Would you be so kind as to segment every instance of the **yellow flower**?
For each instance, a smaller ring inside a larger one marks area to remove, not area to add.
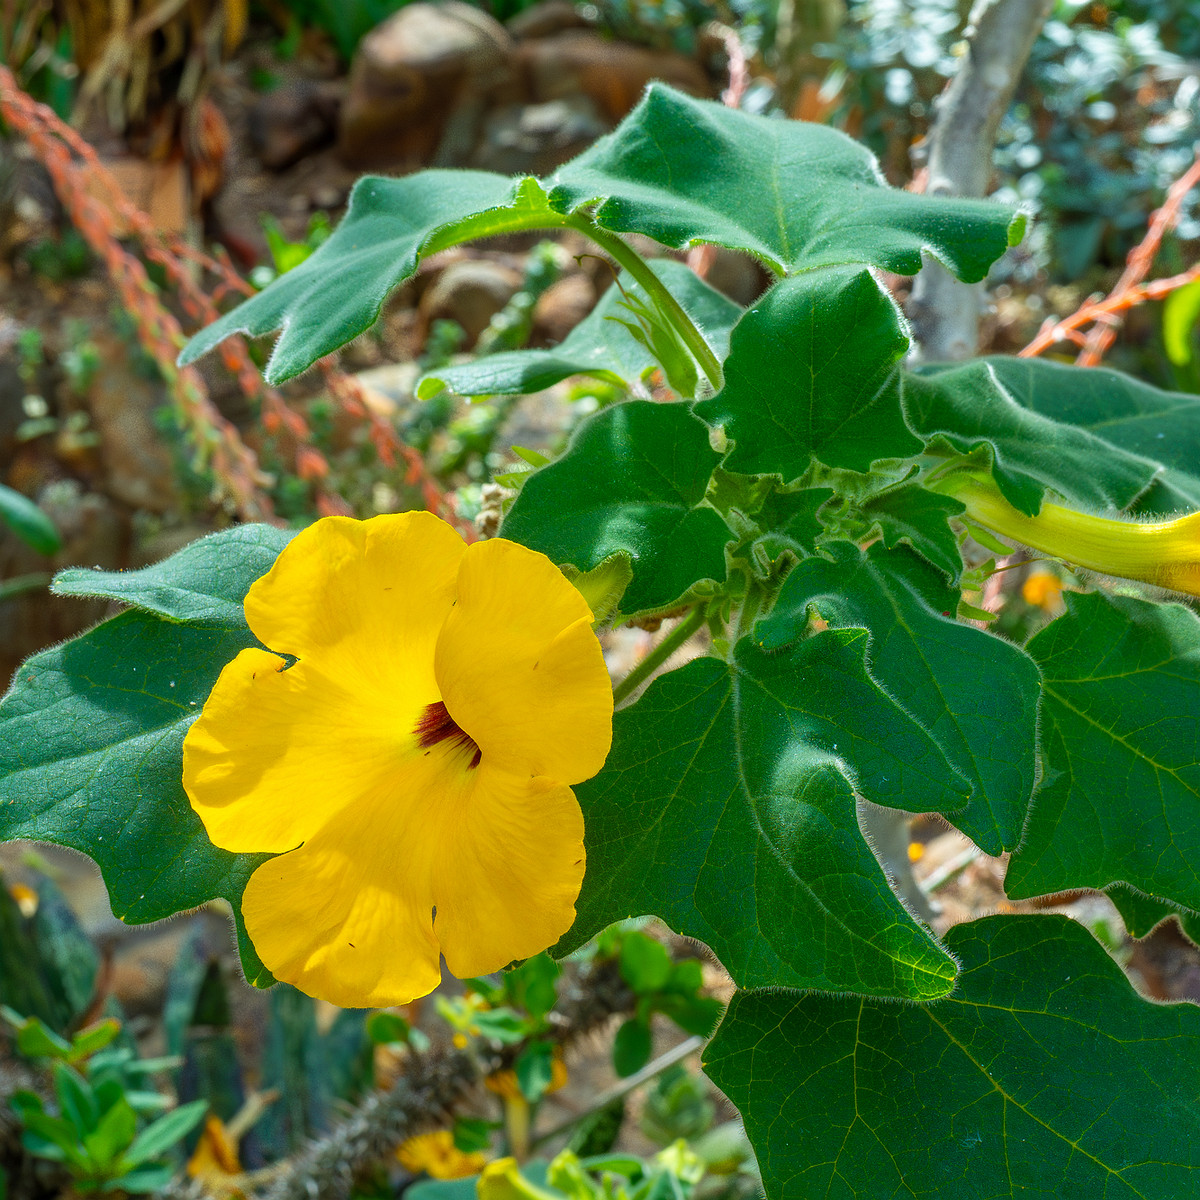
[[[1139,522],[1093,516],[1050,502],[1043,503],[1036,517],[1028,517],[1010,504],[991,480],[968,474],[954,474],[939,482],[936,489],[954,496],[966,506],[966,517],[1005,537],[1075,565],[1108,575],[1143,581],[1164,588],[1200,596],[1200,511],[1166,522]]]
[[[434,1179],[445,1180],[464,1178],[481,1173],[487,1160],[482,1152],[465,1152],[458,1150],[454,1143],[453,1134],[446,1129],[407,1138],[396,1150],[396,1157],[405,1168],[414,1173],[425,1172]]]
[[[324,518],[296,536],[245,598],[246,621],[267,649],[246,649],[227,665],[184,744],[184,786],[213,843],[230,851],[276,853],[254,873],[243,892],[242,911],[253,946],[276,977],[345,1008],[399,1005],[432,991],[440,981],[439,953],[459,977],[487,974],[551,946],[571,925],[584,870],[583,820],[570,786],[598,772],[611,744],[612,693],[588,605],[547,558],[511,541],[496,539],[467,546],[450,526],[427,512],[409,512],[370,519]]]
[[[1022,597],[1026,603],[1052,613],[1060,612],[1063,608],[1062,595],[1062,583],[1058,576],[1044,569],[1038,570],[1034,569],[1027,577],[1022,586]]]

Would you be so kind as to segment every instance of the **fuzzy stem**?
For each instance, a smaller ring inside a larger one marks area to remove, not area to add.
[[[622,267],[630,273],[655,302],[660,312],[678,334],[708,380],[714,392],[719,391],[722,385],[722,368],[721,363],[701,332],[676,299],[636,250],[617,235],[602,228],[588,217],[573,213],[565,222],[591,238]]]
[[[656,646],[614,687],[614,704],[619,704],[629,696],[644,682],[706,622],[706,613],[703,605],[698,605]]]

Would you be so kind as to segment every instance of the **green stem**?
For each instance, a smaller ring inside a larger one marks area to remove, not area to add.
[[[614,687],[614,704],[619,704],[631,694],[705,623],[707,616],[704,605],[698,605],[656,646]]]
[[[695,359],[715,392],[722,387],[722,365],[700,331],[674,296],[654,273],[647,262],[622,238],[600,227],[591,218],[578,214],[570,214],[565,222],[591,238],[622,267],[627,270],[653,299],[662,314],[671,324]]]

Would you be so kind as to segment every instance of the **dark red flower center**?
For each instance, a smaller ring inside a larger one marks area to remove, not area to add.
[[[427,751],[434,746],[449,739],[455,747],[472,752],[468,768],[472,769],[478,766],[481,759],[481,752],[475,741],[457,725],[442,702],[438,701],[427,705],[417,723],[415,730],[419,745]]]

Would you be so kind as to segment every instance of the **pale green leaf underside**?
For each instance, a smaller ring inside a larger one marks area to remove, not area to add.
[[[923,373],[905,376],[904,405],[911,427],[927,439],[939,436],[964,455],[984,446],[992,453],[992,472],[1001,491],[1012,505],[1028,515],[1036,515],[1047,487],[1076,506],[1098,510],[1125,509],[1149,486],[1160,469],[1157,462],[1103,440],[1097,432],[1023,405],[1018,394],[1005,385],[1011,380],[1006,364],[1018,360],[979,360],[959,366],[927,368]],[[1089,373],[1072,367],[1072,376]]]
[[[1006,248],[1019,220],[1010,209],[986,202],[929,197],[888,187],[874,158],[866,148],[827,126],[750,115],[720,104],[696,100],[656,83],[620,127],[559,170],[547,183],[552,204],[564,211],[599,202],[595,218],[609,230],[642,233],[678,250],[696,242],[711,242],[751,252],[782,274],[849,262],[867,263],[910,276],[920,270],[922,250],[930,252],[967,281],[979,280]]]
[[[440,368],[423,377],[418,390],[425,395],[427,384],[436,382],[463,396],[528,394],[540,391],[574,375],[592,376],[630,387],[644,380],[658,365],[643,343],[636,340],[621,321],[633,321],[633,314],[623,305],[626,297],[647,303],[647,293],[626,272],[607,290],[595,308],[558,346],[548,349],[514,351],[489,355],[468,363]],[[667,258],[650,262],[651,270],[661,279],[700,329],[719,359],[728,353],[729,333],[743,310],[697,277],[686,265]]]
[[[1014,218],[1009,210],[983,202],[932,198],[888,188],[869,152],[843,135],[821,126],[753,117],[655,85],[617,130],[541,184],[477,171],[428,170],[400,180],[366,176],[355,186],[346,219],[312,256],[190,340],[179,361],[189,363],[235,332],[256,336],[282,330],[265,373],[273,383],[287,380],[367,330],[377,320],[388,292],[415,272],[419,260],[456,243],[497,234],[586,222],[589,211],[604,230],[642,233],[674,248],[706,240],[746,250],[782,270],[802,270],[833,263],[861,262],[913,275],[920,268],[922,250],[930,250],[964,278],[979,279],[1005,248]]]
[[[137,570],[118,572],[73,567],[57,574],[51,591],[64,596],[103,597],[151,612],[168,620],[236,629],[245,627],[243,600],[251,584],[269,570],[295,532],[261,524],[250,524],[217,532],[187,545],[170,558]]]
[[[1101,887],[1120,882],[1183,907],[1200,911],[1200,619],[1186,607],[1094,593],[1067,596],[1067,613],[1033,638],[1027,647],[1044,677],[1042,738],[1046,778],[1033,804],[1024,840],[1010,862],[1005,887],[1014,899],[1079,887]]]
[[[613,749],[601,775],[575,788],[585,815],[588,870],[577,907],[578,919],[560,949],[573,948],[614,920],[652,912],[676,930],[706,942],[740,985],[814,987],[920,999],[945,994],[954,979],[953,963],[894,897],[856,822],[855,792],[907,809],[957,810],[965,801],[966,786],[925,732],[884,696],[864,668],[865,634],[858,630],[825,632],[770,656],[743,639],[731,664],[704,658],[659,678],[637,704],[615,716]]]
[[[1010,1200],[1162,1200],[1200,1195],[1200,1012],[1191,1004],[1156,1005],[1137,997],[1120,970],[1084,928],[1064,917],[991,917],[952,928],[945,941],[963,966],[954,995],[922,1006],[885,1004],[869,999],[758,991],[736,995],[706,1056],[706,1069],[743,1114],[770,1200]]]
[[[1044,360],[994,357],[987,360],[1017,404],[1057,422],[1084,430],[1105,444],[1113,456],[1135,455],[1160,467],[1152,484],[1132,505],[1134,513],[1166,515],[1200,508],[1200,397],[1185,393],[1164,391],[1122,373],[1104,368],[1084,369]]]

